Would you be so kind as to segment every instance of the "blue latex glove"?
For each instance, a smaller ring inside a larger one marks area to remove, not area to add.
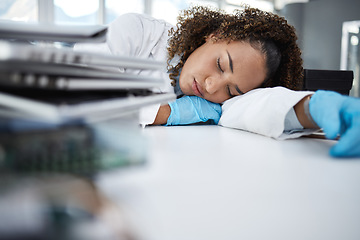
[[[330,149],[330,155],[337,157],[360,157],[360,99],[341,95],[335,92],[330,91],[318,90],[311,98],[309,105],[309,111],[313,119],[324,132],[326,137],[330,139],[333,139],[340,135],[340,141]]]
[[[171,110],[171,112],[167,122],[166,126],[173,125],[184,125],[196,123],[201,122],[205,122],[212,119],[215,124],[218,124],[221,114],[222,110],[220,104],[210,102],[202,98],[195,96],[184,96],[174,101],[169,103]]]

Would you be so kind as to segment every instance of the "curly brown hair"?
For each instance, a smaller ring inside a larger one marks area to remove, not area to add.
[[[300,91],[303,87],[303,72],[301,52],[296,42],[297,38],[294,27],[288,24],[287,20],[275,14],[267,12],[254,8],[246,7],[242,10],[237,10],[232,14],[227,14],[218,9],[214,10],[207,7],[196,6],[183,11],[179,16],[176,29],[172,28],[169,33],[170,37],[168,51],[168,67],[172,81],[172,85],[174,85],[177,77],[185,62],[192,52],[203,44],[209,35],[214,33],[216,41],[246,41],[250,43],[252,47],[259,50],[265,55],[266,61],[267,75],[265,80],[260,87],[268,87],[281,86]],[[180,60],[174,67],[170,62],[176,56],[180,56]]]

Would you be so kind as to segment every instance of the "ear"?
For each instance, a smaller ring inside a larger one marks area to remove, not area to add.
[[[207,36],[205,40],[207,41],[205,42],[215,42],[216,38],[216,35],[213,33],[211,33],[211,34]]]

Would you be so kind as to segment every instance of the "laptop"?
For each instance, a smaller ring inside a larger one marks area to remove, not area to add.
[[[166,67],[164,63],[150,59],[121,56],[117,56],[108,54],[79,51],[75,51],[71,48],[58,48],[47,46],[40,46],[29,44],[17,43],[13,43],[6,41],[0,41],[0,61],[26,61],[48,63],[55,63],[68,64],[92,66],[105,66],[126,69],[130,68],[135,69],[157,70],[161,70]]]
[[[26,119],[31,119],[31,120],[57,123],[75,120],[84,120],[87,122],[96,122],[119,118],[129,114],[138,112],[140,108],[154,104],[166,103],[176,99],[175,93],[154,93],[150,91],[146,92],[112,91],[70,91],[66,92],[54,91],[44,91],[37,89],[33,89],[26,91],[16,88],[2,88],[0,95],[0,115],[7,118]]]
[[[163,86],[164,82],[164,79],[157,77],[132,74],[129,74],[118,71],[105,70],[100,68],[83,66],[51,63],[45,63],[21,61],[13,61],[0,61],[0,86],[8,86],[26,88],[37,88],[45,90],[86,90],[95,89],[99,90],[114,89],[146,89]]]
[[[113,56],[83,52],[74,52],[70,49],[60,49],[35,46],[27,44],[18,44],[7,42],[0,42],[0,114],[7,117],[20,119],[21,118],[56,122],[74,119],[85,119],[89,121],[100,121],[116,118],[129,113],[138,112],[139,108],[153,104],[164,103],[175,99],[175,93],[153,93],[154,89],[164,85],[164,80],[160,74],[146,74],[130,74],[120,70],[124,68],[131,68],[137,71],[152,71],[163,69],[164,64],[153,60]],[[108,70],[109,66],[114,68]],[[99,67],[101,65],[107,68]]]
[[[107,26],[99,25],[59,25],[53,24],[31,23],[18,22],[14,21],[6,20],[0,20],[0,39],[12,39],[28,41],[38,40],[43,41],[65,42],[69,43],[82,42],[103,42],[106,40]]]
[[[112,89],[123,89],[146,88],[158,87],[164,84],[164,79],[158,74],[153,74],[153,72],[164,68],[164,63],[148,59],[143,59],[128,57],[121,57],[108,54],[98,54],[86,52],[79,52],[66,48],[42,47],[25,44],[17,44],[0,41],[0,85],[7,86],[30,88],[53,89],[65,90]],[[130,74],[123,71],[130,68],[139,71],[147,71],[148,74]]]

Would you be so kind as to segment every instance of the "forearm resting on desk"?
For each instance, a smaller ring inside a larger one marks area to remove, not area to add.
[[[339,137],[338,143],[330,149],[330,155],[337,157],[360,157],[360,98],[345,96],[332,91],[318,90],[312,96],[308,104],[311,117],[314,121],[323,131],[328,139],[334,139]]]
[[[306,101],[310,99],[311,95],[308,95],[300,100],[294,107],[294,110],[298,119],[298,120],[303,127],[309,129],[315,129],[319,127],[313,122],[310,115],[306,113],[306,104],[309,104]]]
[[[305,97],[297,103],[294,107],[295,112],[298,119],[301,125],[305,128],[317,128],[317,127],[308,117],[305,112],[304,103],[306,100],[310,95]],[[171,108],[170,108],[169,104],[167,104],[160,106],[160,107],[157,114],[155,119],[152,125],[161,125],[166,124],[171,112]]]
[[[160,106],[160,107],[157,114],[155,119],[152,125],[161,125],[166,124],[169,116],[170,116],[171,110],[170,106],[167,104]]]
[[[184,96],[172,102],[168,102],[170,104],[161,106],[153,124],[155,125],[164,124],[168,126],[173,125],[185,125],[209,121],[215,124],[217,124],[221,116],[221,105],[217,103],[213,103],[206,100],[202,98],[195,96]]]

